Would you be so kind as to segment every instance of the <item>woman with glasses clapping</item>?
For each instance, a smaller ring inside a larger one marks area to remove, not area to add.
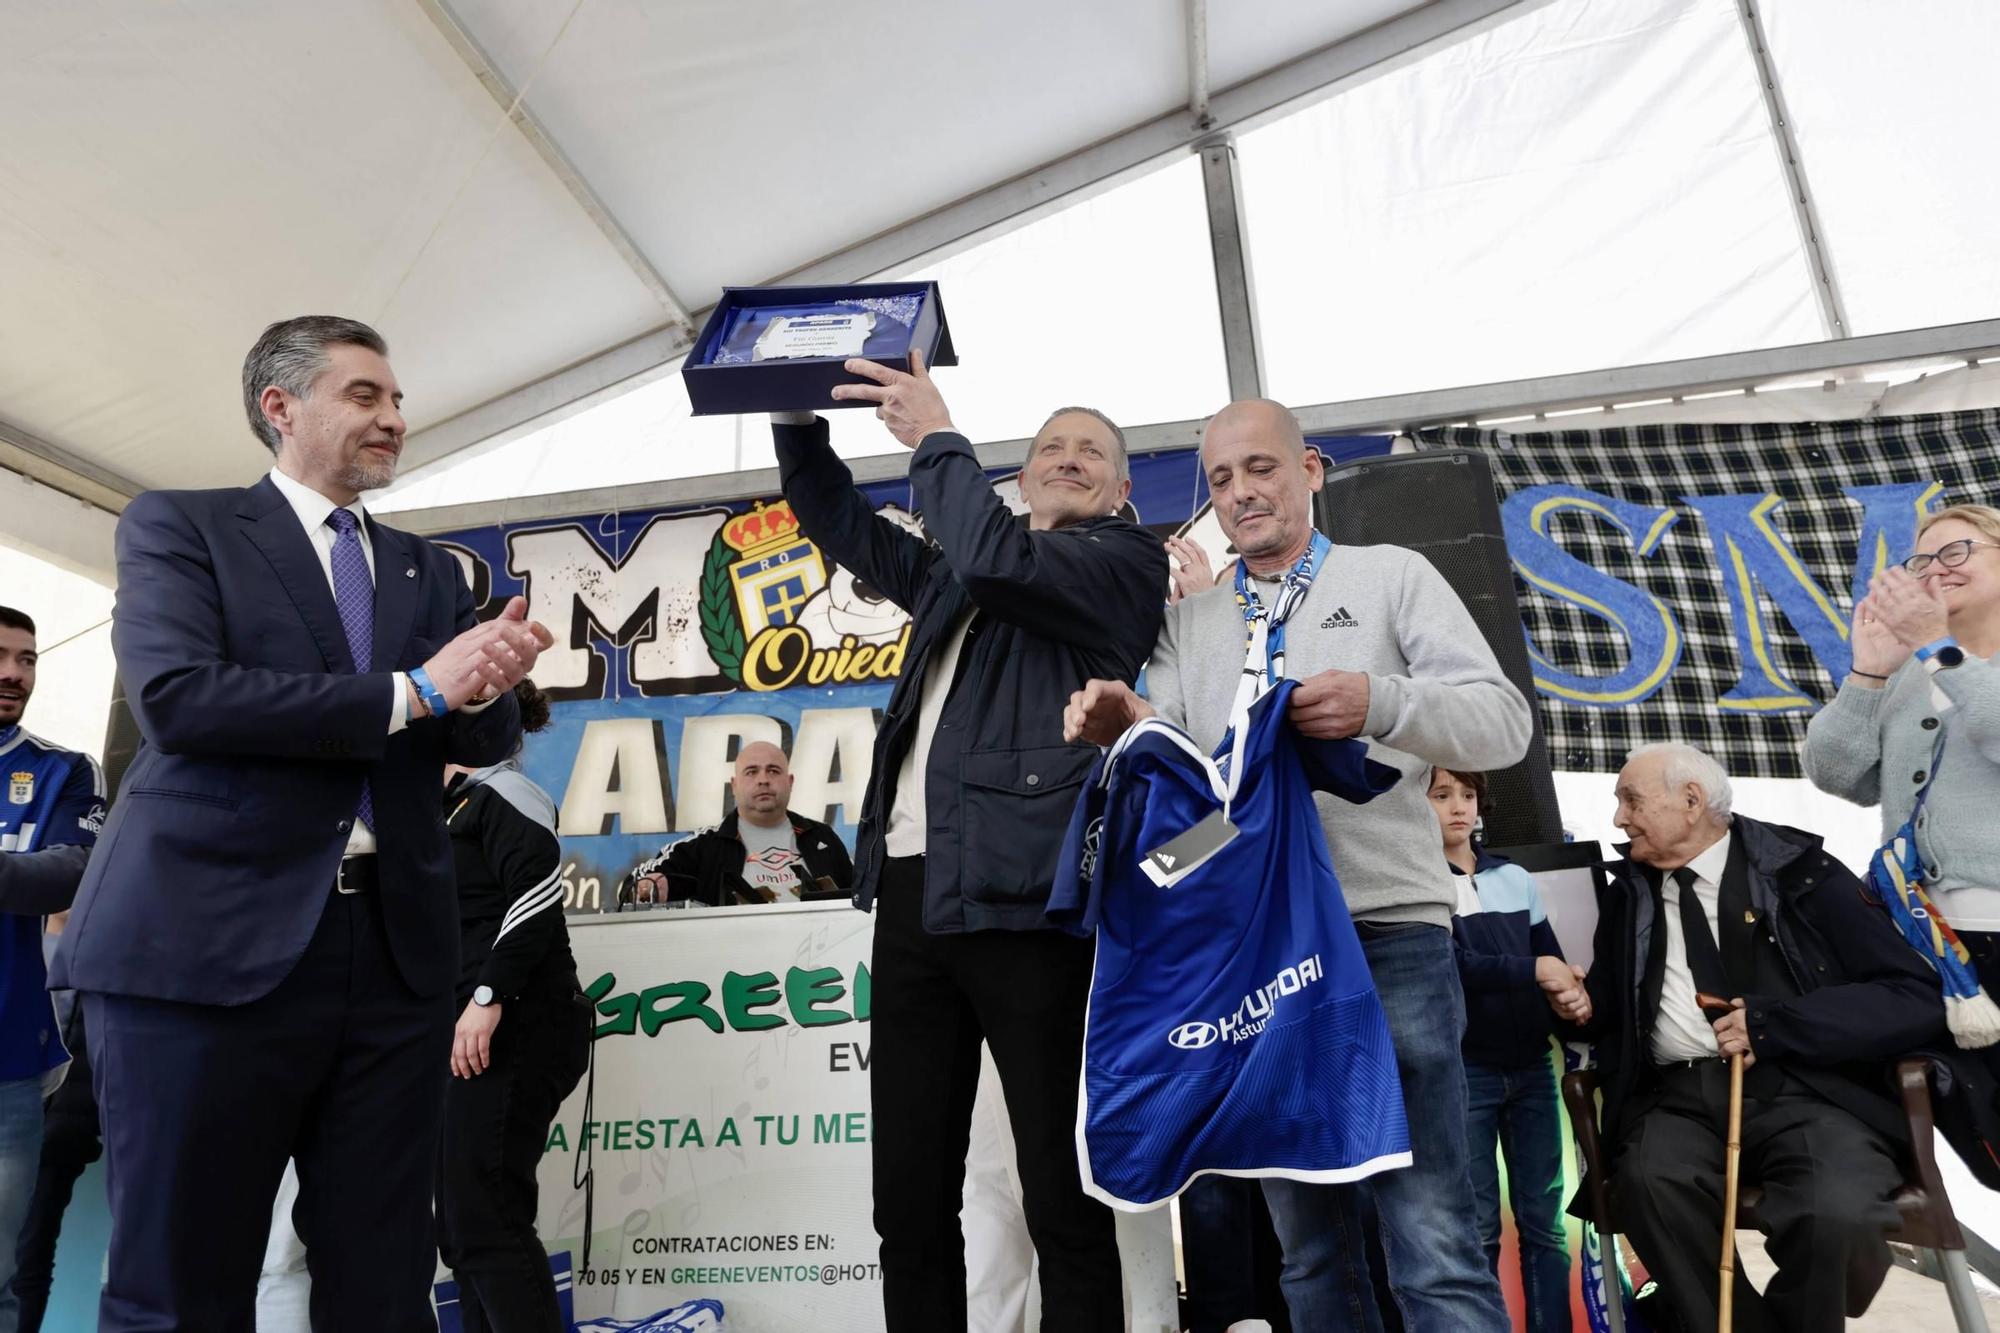
[[[1929,515],[1920,522],[1915,554],[1875,576],[1854,617],[1850,639],[1852,669],[1833,700],[1808,725],[1804,770],[1819,788],[1862,805],[1880,803],[1885,844],[1914,818],[1915,845],[1926,890],[1968,949],[1986,995],[2000,997],[2000,661],[2000,508],[1960,504]]]

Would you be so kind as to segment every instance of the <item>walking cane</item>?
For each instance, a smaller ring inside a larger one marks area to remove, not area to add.
[[[1738,1201],[1744,1066],[1741,1052],[1730,1055],[1730,1082],[1725,1160],[1725,1185],[1720,1262],[1720,1287],[1718,1313],[1718,1333],[1732,1333],[1733,1305],[1733,1281],[1735,1273],[1735,1225]],[[1734,1010],[1731,1001],[1706,993],[1697,993],[1696,1002],[1706,1015],[1718,1010],[1717,1018]]]

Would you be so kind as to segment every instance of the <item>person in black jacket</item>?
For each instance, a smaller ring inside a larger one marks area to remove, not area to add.
[[[1736,1266],[1734,1305],[1738,1329],[1837,1330],[1870,1302],[1890,1263],[1883,1232],[1898,1219],[1889,1197],[1900,1182],[1905,1129],[1887,1077],[1887,1062],[1944,1038],[1944,1010],[1937,981],[1852,873],[1824,852],[1817,836],[1731,814],[1731,789],[1719,765],[1692,746],[1670,743],[1636,749],[1618,779],[1616,824],[1632,839],[1601,906],[1587,986],[1594,1015],[1581,1031],[1598,1045],[1611,1217],[1590,1219],[1625,1231],[1689,1333],[1716,1328],[1730,1055],[1745,1056],[1741,1176],[1764,1190],[1757,1216],[1778,1271],[1760,1297]],[[1727,1015],[1714,1019],[1696,1006],[1699,991],[1730,999]],[[1587,1215],[1589,1192],[1580,1191],[1571,1211]]]
[[[832,827],[788,810],[793,783],[784,751],[768,742],[751,742],[738,753],[731,782],[736,807],[719,823],[668,845],[632,869],[618,887],[618,909],[668,902],[697,902],[715,906],[748,905],[840,895],[851,888],[854,873],[846,848]]]
[[[992,1051],[1011,1115],[1028,1227],[1040,1261],[1044,1331],[1123,1329],[1121,1272],[1110,1211],[1081,1192],[1073,1132],[1093,945],[1046,927],[1044,913],[1069,815],[1097,750],[1062,741],[1062,712],[1070,694],[1094,677],[1133,681],[1157,639],[1169,577],[1160,539],[1118,514],[1130,488],[1122,435],[1100,412],[1060,409],[1038,430],[1020,474],[1025,524],[1002,503],[915,354],[908,375],[861,359],[846,364],[875,383],[835,388],[834,396],[872,402],[896,439],[911,449],[910,488],[932,544],[877,516],[830,445],[825,421],[799,413],[773,418],[783,489],[807,536],[914,618],[904,667],[879,730],[856,843],[856,906],[875,909],[871,1083],[874,1114],[874,1201],[888,1330],[945,1333],[966,1327],[966,1274],[959,1208],[982,1037]]]
[[[536,1233],[537,1169],[555,1113],[585,1070],[591,1034],[591,1009],[581,992],[563,918],[562,859],[553,800],[519,771],[517,756],[492,768],[450,770],[443,801],[456,871],[461,929],[460,1017],[456,1028],[437,1179],[438,1249],[460,1286],[462,1326],[467,1333],[560,1333],[564,1327],[546,1251]],[[548,701],[531,681],[515,686],[524,732],[538,731],[549,723]]]

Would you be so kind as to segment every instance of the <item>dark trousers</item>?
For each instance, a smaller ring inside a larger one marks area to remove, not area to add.
[[[1027,1225],[1039,1259],[1045,1333],[1123,1329],[1122,1281],[1112,1213],[1081,1191],[1075,1136],[1084,1019],[1093,959],[1093,944],[1052,930],[930,935],[922,928],[923,859],[890,857],[885,866],[875,910],[871,1055],[874,1215],[881,1244],[885,1314],[888,1333],[950,1333],[967,1327],[966,1274],[960,1205],[982,1038],[993,1054],[1013,1128]]]
[[[1735,1266],[1734,1322],[1742,1333],[1785,1330],[1795,1333],[1839,1333],[1849,1312],[1860,1314],[1881,1284],[1891,1261],[1883,1233],[1898,1217],[1888,1198],[1900,1183],[1901,1171],[1888,1141],[1774,1066],[1769,1077],[1747,1080],[1742,1112],[1740,1176],[1764,1191],[1756,1216],[1778,1270],[1761,1297]],[[1610,1185],[1612,1211],[1688,1333],[1716,1329],[1729,1072],[1720,1060],[1663,1071],[1657,1087],[1638,1093],[1613,1158]]]
[[[1207,1174],[1195,1179],[1178,1197],[1186,1288],[1184,1317],[1190,1333],[1224,1333],[1230,1325],[1256,1317],[1271,1323],[1276,1333],[1292,1333],[1279,1276],[1282,1256],[1258,1180]]]
[[[100,1301],[100,1333],[254,1333],[256,1287],[286,1158],[297,1161],[300,1191],[292,1219],[307,1249],[314,1333],[429,1333],[436,1328],[429,1294],[436,1261],[431,1189],[454,1017],[450,993],[421,999],[407,988],[392,962],[375,900],[330,893],[320,923],[295,969],[268,995],[239,1007],[219,1007],[86,992],[83,998],[105,1139],[112,1225],[107,1282]]]
[[[525,999],[505,1005],[494,1033],[489,1068],[472,1078],[450,1080],[436,1176],[440,1255],[458,1282],[463,1333],[566,1333],[546,1250],[537,1233],[538,1170],[553,1118],[582,1075],[588,1056],[592,1019],[591,1005],[580,994],[571,999]]]
[[[19,1301],[19,1333],[39,1333],[51,1290],[58,1237],[77,1180],[103,1152],[96,1104],[91,1089],[91,1070],[82,1041],[72,1046],[72,1064],[61,1086],[48,1100],[37,1176],[27,1218],[18,1242],[14,1289]],[[80,1034],[65,1033],[66,1040]]]

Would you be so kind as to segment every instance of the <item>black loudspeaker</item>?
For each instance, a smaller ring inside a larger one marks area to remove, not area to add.
[[[1438,451],[1368,459],[1329,470],[1314,513],[1317,524],[1335,542],[1351,545],[1389,544],[1413,549],[1428,558],[1463,601],[1507,677],[1530,703],[1534,727],[1529,750],[1520,764],[1489,774],[1494,811],[1485,818],[1484,841],[1494,847],[1562,841],[1563,832],[1517,598],[1489,463],[1475,451]]]
[[[126,698],[121,679],[114,672],[114,687],[101,763],[105,778],[107,799],[115,799],[124,775],[134,758],[141,743],[141,733]]]

